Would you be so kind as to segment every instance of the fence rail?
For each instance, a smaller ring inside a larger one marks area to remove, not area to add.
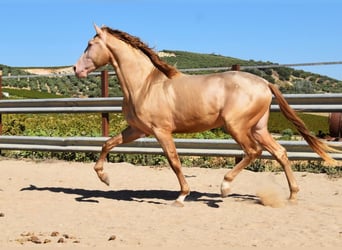
[[[0,114],[19,113],[81,113],[98,112],[102,113],[109,112],[115,112],[117,113],[122,111],[122,105],[123,97],[109,97],[107,98],[71,98],[49,99],[35,99],[13,100],[0,100]],[[305,112],[342,112],[342,94],[307,94],[303,95],[295,94],[285,94],[284,96],[293,109]],[[273,100],[271,106],[271,111],[279,111],[279,106],[277,105],[275,100]]]
[[[41,99],[8,100],[0,101],[0,113],[6,114],[13,113],[90,113],[88,112],[94,113],[98,112],[102,113],[109,112],[117,112],[117,113],[122,111],[122,105],[123,97],[114,97],[112,98],[75,98]]]
[[[69,137],[65,138],[59,137],[16,136],[0,136],[0,148],[10,150],[46,151],[67,152],[100,152],[103,144],[109,137]],[[239,146],[234,140],[228,139],[175,139],[177,150],[180,155],[203,156],[217,156],[240,157],[244,154]],[[156,139],[152,138],[142,138],[131,143],[117,146],[111,151],[112,153],[163,154],[162,150]],[[296,160],[319,160],[320,158],[308,145],[305,141],[279,141],[279,143],[287,149],[289,159]],[[342,142],[330,142],[329,145],[339,150],[342,150]],[[337,160],[342,160],[342,153],[334,153],[330,155]],[[268,152],[264,151],[260,158],[273,158]]]

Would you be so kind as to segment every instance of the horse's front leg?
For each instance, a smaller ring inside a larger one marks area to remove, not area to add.
[[[165,154],[172,169],[176,175],[178,179],[180,186],[180,193],[173,205],[183,207],[185,198],[190,194],[190,191],[189,186],[185,178],[181,168],[181,163],[178,155],[176,149],[174,141],[171,133],[162,129],[154,129],[154,133],[162,148]]]
[[[96,172],[101,181],[108,185],[110,184],[108,174],[103,171],[103,166],[108,154],[111,149],[118,145],[128,143],[135,140],[136,139],[145,136],[145,134],[139,130],[130,126],[129,126],[118,135],[107,140],[102,147],[102,150],[99,158],[94,167],[94,169]]]

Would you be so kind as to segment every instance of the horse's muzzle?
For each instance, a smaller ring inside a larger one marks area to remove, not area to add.
[[[74,74],[75,72],[76,77],[80,78],[84,78],[87,77],[88,74],[86,70],[82,69],[84,70],[78,71],[76,66],[77,65],[73,66]]]

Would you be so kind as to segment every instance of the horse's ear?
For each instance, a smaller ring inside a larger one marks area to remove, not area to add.
[[[104,32],[100,29],[102,28],[100,28],[95,24],[94,23],[94,27],[97,34],[98,35],[101,37],[103,33]]]

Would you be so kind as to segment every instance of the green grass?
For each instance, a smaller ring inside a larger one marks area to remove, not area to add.
[[[320,130],[324,133],[329,133],[329,129],[328,118],[327,116],[316,115],[303,113],[298,113],[299,117],[303,120],[309,130],[313,132],[314,134],[318,134],[319,129]],[[290,129],[295,133],[293,134],[298,134],[298,133],[294,125],[283,116],[282,113],[278,112],[271,112],[268,126],[270,131],[273,133],[281,133],[286,129]]]
[[[35,135],[50,134],[54,136],[80,136],[84,135],[91,136],[101,135],[101,123],[100,114],[93,113],[95,114],[9,114],[3,115],[3,128],[4,134],[8,133],[9,134],[18,135],[18,133],[22,135]],[[310,130],[317,134],[320,129],[323,133],[328,133],[328,117],[320,116],[309,114],[299,114]],[[298,134],[294,126],[280,113],[272,111],[269,122],[269,130],[273,133],[282,133],[284,130],[289,129],[293,130],[294,134]],[[216,139],[230,138],[222,129],[214,129],[200,133],[178,134],[175,137],[182,138]],[[123,114],[110,114],[110,128],[111,134],[117,134],[127,125],[122,115]],[[18,131],[18,127],[22,127],[22,129]],[[42,132],[44,131],[51,131],[49,132]]]

